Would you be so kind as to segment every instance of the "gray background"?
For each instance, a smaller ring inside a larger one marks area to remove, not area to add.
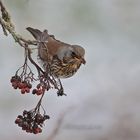
[[[24,132],[14,124],[15,117],[25,109],[30,109],[34,107],[39,98],[29,94],[25,95],[21,95],[18,90],[14,90],[11,86],[10,81],[11,76],[13,76],[18,67],[22,65],[24,59],[23,50],[13,40],[12,36],[5,37],[1,29],[0,30],[0,71],[1,75],[0,86],[0,140],[13,140],[17,139],[24,140],[47,140],[47,138],[52,132],[57,125],[58,119],[61,118],[63,112],[67,111],[64,117],[58,133],[54,139],[55,140],[136,140],[140,140],[140,106],[140,62],[139,64],[140,56],[140,27],[140,0],[56,0],[3,0],[11,15],[16,27],[17,32],[26,38],[32,39],[32,37],[25,29],[26,27],[31,26],[42,30],[47,28],[50,34],[54,34],[56,38],[71,44],[78,44],[84,47],[86,51],[86,58],[87,64],[81,67],[77,74],[71,78],[62,81],[68,96],[66,97],[57,97],[54,91],[50,91],[45,97],[43,104],[51,118],[46,124],[42,133],[38,135],[28,134]]]

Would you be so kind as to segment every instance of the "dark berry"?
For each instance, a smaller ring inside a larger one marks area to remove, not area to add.
[[[17,124],[19,125],[17,126],[22,127],[23,126],[23,122],[21,122]]]
[[[23,116],[27,115],[28,111],[24,110],[23,112]]]
[[[46,115],[44,115],[43,119],[46,120],[46,119],[50,119],[50,116]]]
[[[25,81],[21,82],[23,83],[23,88],[26,88],[27,86],[27,82]]]
[[[22,115],[18,115],[18,117],[16,118],[23,119]]]
[[[12,83],[16,81],[16,79],[15,78],[11,78],[10,82]]]
[[[40,114],[36,114],[35,119],[35,120],[38,124],[43,123],[44,120],[42,115]]]
[[[16,88],[17,90],[18,86],[17,82],[13,82],[12,85],[15,90]]]
[[[17,124],[18,124],[22,122],[22,120],[18,118],[15,120],[16,125]]]
[[[36,94],[37,93],[37,89],[33,89],[32,94]]]
[[[38,90],[41,86],[41,84],[38,84],[36,87]]]

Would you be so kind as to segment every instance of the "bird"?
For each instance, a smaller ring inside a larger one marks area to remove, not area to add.
[[[26,29],[28,30],[37,41],[38,51],[38,56],[42,63],[43,63],[43,67],[47,72],[47,69],[48,63],[50,68],[49,74],[52,75],[57,78],[67,78],[71,77],[77,72],[81,65],[82,64],[86,64],[85,58],[85,49],[79,45],[70,45],[72,44],[65,43],[59,40],[55,39],[55,37],[54,35],[50,35],[48,34],[48,30],[44,30],[43,32],[38,29],[35,29],[31,27],[27,27]]]

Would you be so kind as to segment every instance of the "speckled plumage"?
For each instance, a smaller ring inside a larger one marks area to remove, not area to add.
[[[73,76],[77,71],[80,67],[82,63],[85,64],[85,62],[86,62],[84,58],[85,52],[84,48],[78,45],[71,45],[60,41],[55,39],[56,38],[52,35],[49,35],[47,30],[44,30],[42,33],[40,30],[31,28],[32,27],[28,27],[27,29],[34,37],[38,42],[38,55],[44,66],[44,69],[46,69],[46,66],[49,62],[50,68],[50,73],[54,75],[55,77],[60,78],[67,78]]]

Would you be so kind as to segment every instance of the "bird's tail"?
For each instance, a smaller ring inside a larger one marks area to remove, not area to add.
[[[35,39],[42,42],[47,41],[47,40],[49,36],[47,29],[46,31],[45,29],[42,33],[40,30],[32,28],[33,27],[27,27],[26,29],[32,34]]]

